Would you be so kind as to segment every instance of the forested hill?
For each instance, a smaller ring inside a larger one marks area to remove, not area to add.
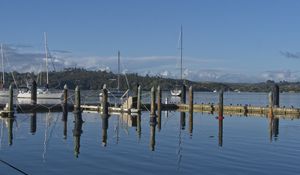
[[[74,68],[68,68],[63,71],[57,72],[49,72],[49,87],[61,89],[63,88],[64,84],[68,84],[69,89],[74,89],[76,85],[79,85],[81,89],[90,90],[99,90],[106,83],[108,88],[117,88],[117,75],[110,72],[100,71],[88,71],[84,69]],[[237,90],[241,91],[258,92],[267,92],[271,89],[275,82],[270,81],[259,83],[252,84],[244,83],[226,83],[204,82],[198,82],[190,81],[186,80],[185,82],[188,86],[192,85],[196,91],[209,91],[218,90],[222,88],[228,91],[232,91]],[[180,84],[180,80],[158,77],[160,76],[140,76],[136,74],[128,74],[125,76],[121,75],[120,81],[120,85],[121,89],[128,89],[127,80],[130,88],[136,87],[137,83],[141,85],[144,90],[149,90],[152,86],[156,86],[160,85],[163,90],[168,90],[172,89],[175,85]],[[9,83],[13,82],[12,74],[14,76],[18,86],[22,85],[26,85],[26,81],[30,82],[35,79],[40,85],[45,84],[46,78],[45,72],[41,74],[37,75],[33,73],[22,73],[15,72],[11,73],[5,73],[6,82],[5,87],[7,87]],[[300,82],[295,82],[291,83],[287,82],[279,82],[277,83],[280,87],[280,91],[291,91],[300,92]]]

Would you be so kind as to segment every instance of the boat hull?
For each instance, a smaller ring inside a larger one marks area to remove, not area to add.
[[[176,90],[171,90],[170,92],[172,96],[180,96],[182,91],[180,90],[174,89]]]
[[[37,99],[61,99],[63,94],[62,92],[57,92],[53,93],[48,92],[46,93],[37,93]],[[30,92],[26,92],[24,93],[20,93],[17,95],[17,99],[18,98],[30,99],[31,98],[31,94]]]

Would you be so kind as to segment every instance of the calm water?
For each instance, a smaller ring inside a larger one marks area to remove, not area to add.
[[[11,164],[29,174],[114,174],[118,173],[127,174],[234,174],[300,174],[299,164],[300,158],[300,140],[299,136],[300,120],[276,119],[271,121],[264,117],[254,117],[226,116],[221,125],[214,115],[194,113],[193,118],[193,126],[191,127],[191,119],[189,115],[176,112],[162,112],[160,124],[151,125],[148,112],[143,112],[140,121],[138,116],[112,115],[107,119],[95,113],[82,113],[82,123],[78,114],[69,113],[67,118],[61,113],[39,113],[35,116],[31,114],[16,114],[15,120],[4,119],[0,120],[0,159]],[[223,101],[228,104],[242,104],[267,105],[267,93],[226,93]],[[289,105],[299,106],[300,94],[281,94],[281,105],[291,106]],[[195,93],[197,103],[208,102],[217,103],[217,93]],[[22,174],[10,167],[0,162],[0,175]]]

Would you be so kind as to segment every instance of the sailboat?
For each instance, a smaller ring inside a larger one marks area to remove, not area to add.
[[[40,87],[37,88],[37,99],[61,99],[63,94],[63,92],[53,92],[49,91],[49,84],[48,67],[48,53],[47,36],[45,31],[44,36],[45,53],[46,71],[46,83],[45,87],[42,88]],[[30,99],[31,97],[31,92],[29,88],[28,86],[27,90],[23,91],[25,90],[19,91],[17,98],[21,98]]]
[[[2,80],[0,90],[0,97],[8,97],[9,95],[9,94],[8,90],[4,89],[5,82],[5,78],[4,65],[4,55],[3,48],[3,44],[1,44],[1,53],[2,69]]]
[[[183,74],[182,61],[182,54],[183,56],[182,52],[183,46],[182,48],[183,44],[183,30],[181,25],[180,36],[180,48],[179,46],[180,52],[180,78],[182,82],[183,78]],[[175,88],[170,91],[171,95],[174,96],[180,96],[182,92],[181,87],[177,85],[176,84]]]
[[[108,89],[108,96],[111,97],[120,98],[126,94],[127,90],[126,92],[121,90],[120,89],[120,51],[118,51],[118,67],[117,82],[117,88],[115,89]],[[101,98],[103,94],[101,93],[103,92],[100,92],[100,96]]]

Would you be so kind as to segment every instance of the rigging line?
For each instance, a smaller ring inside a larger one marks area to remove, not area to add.
[[[13,71],[11,72],[14,83],[17,89],[18,90],[19,90],[16,80],[14,76]],[[9,62],[7,57],[5,55],[6,61],[9,67],[12,67]]]
[[[1,159],[0,158],[0,162],[1,162],[6,165],[21,173],[25,175],[29,175],[29,174],[23,171],[9,163]]]

